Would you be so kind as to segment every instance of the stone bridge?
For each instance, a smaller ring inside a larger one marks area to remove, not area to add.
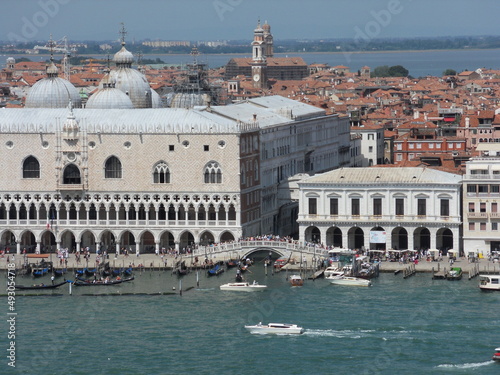
[[[201,258],[208,257],[214,257],[228,259],[235,258],[239,259],[249,257],[254,253],[259,252],[270,252],[277,254],[281,257],[301,259],[301,255],[310,258],[326,257],[328,253],[325,249],[318,247],[313,244],[306,244],[295,241],[290,242],[286,241],[251,240],[245,240],[231,243],[224,243],[212,246],[201,246],[193,251],[193,256],[197,256]]]

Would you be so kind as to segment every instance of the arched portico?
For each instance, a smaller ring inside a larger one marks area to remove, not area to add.
[[[431,237],[429,229],[424,227],[418,227],[420,228],[416,228],[413,234],[414,240],[414,249],[417,250],[426,250],[431,248]]]
[[[329,246],[341,248],[343,247],[342,240],[342,231],[340,228],[336,227],[329,227],[326,233],[326,246]]]
[[[445,252],[450,249],[454,249],[454,243],[453,232],[448,228],[439,228],[436,234],[436,248]]]
[[[306,242],[317,243],[321,243],[321,233],[318,227],[314,226],[309,226],[305,231],[305,240]]]
[[[359,227],[353,227],[349,229],[348,234],[348,248],[351,249],[360,249],[365,246],[364,231]]]
[[[397,250],[407,250],[408,248],[408,233],[406,229],[402,227],[397,227],[392,230],[391,237],[391,248]]]

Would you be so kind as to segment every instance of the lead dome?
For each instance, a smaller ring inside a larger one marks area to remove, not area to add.
[[[62,78],[58,77],[58,70],[52,60],[46,69],[47,76],[33,85],[26,98],[25,108],[66,108],[71,100],[74,107],[81,107],[82,103],[78,90],[68,81]]]

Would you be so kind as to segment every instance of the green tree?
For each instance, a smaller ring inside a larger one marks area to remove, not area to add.
[[[373,77],[388,77],[389,75],[389,66],[385,65],[383,66],[379,66],[374,69],[371,75]]]
[[[389,68],[389,72],[388,72],[390,77],[404,77],[408,76],[409,72],[407,69],[400,65],[395,65],[397,66],[392,66]]]
[[[457,74],[457,72],[453,69],[447,69],[441,74],[444,76],[453,76]]]

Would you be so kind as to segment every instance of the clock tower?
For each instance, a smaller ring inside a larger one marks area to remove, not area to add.
[[[267,63],[265,55],[266,45],[264,37],[264,29],[260,26],[260,19],[254,33],[254,39],[252,43],[252,74],[253,86],[256,88],[267,88]]]

